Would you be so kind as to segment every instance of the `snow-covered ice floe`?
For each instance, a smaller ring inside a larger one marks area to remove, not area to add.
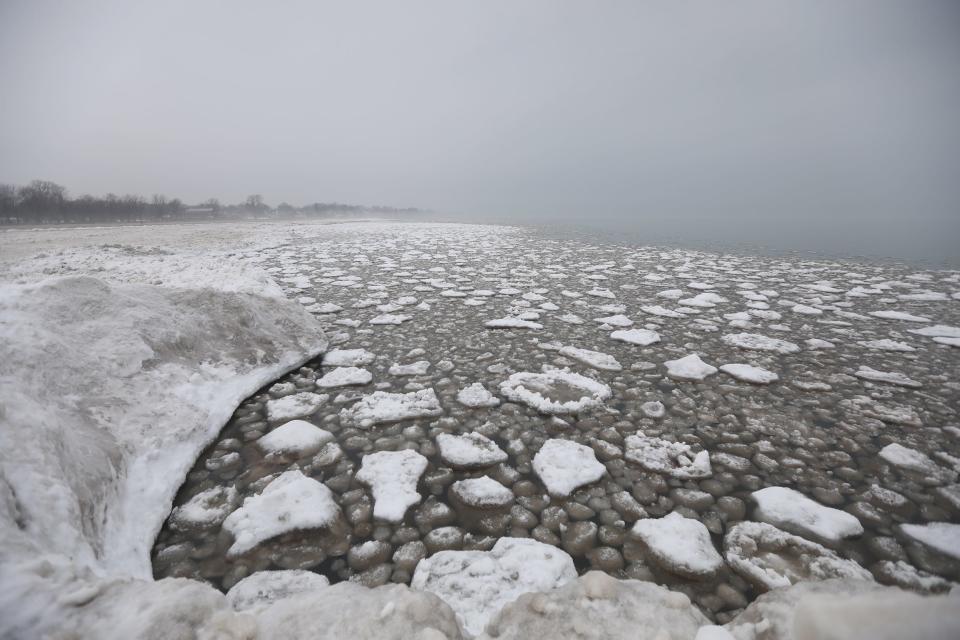
[[[555,414],[578,413],[601,405],[611,394],[610,387],[591,378],[562,369],[552,369],[540,373],[524,372],[514,373],[500,385],[500,392],[509,399],[526,404],[544,413]]]

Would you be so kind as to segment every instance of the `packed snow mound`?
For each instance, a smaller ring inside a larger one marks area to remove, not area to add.
[[[506,606],[488,622],[483,639],[494,638],[501,640],[526,640],[534,638],[629,638],[639,640],[693,640],[700,627],[710,623],[685,595],[652,583],[635,580],[618,580],[600,571],[591,571],[559,588],[547,592],[523,594]]]
[[[844,578],[872,581],[872,575],[857,563],[840,557],[832,551],[816,543],[780,530],[766,523],[754,522],[741,522],[731,527],[724,540],[725,556],[730,567],[760,591],[767,591],[804,581]]]
[[[863,527],[856,517],[847,512],[821,505],[795,490],[785,487],[768,487],[751,493],[751,498],[757,505],[754,515],[756,519],[792,533],[829,544],[835,544],[845,538],[863,534]]]
[[[288,532],[309,529],[324,529],[334,526],[342,515],[331,490],[324,484],[303,474],[298,468],[286,472],[274,479],[258,494],[245,499],[242,507],[230,514],[223,523],[223,528],[234,537],[234,542],[228,551],[228,557],[235,557],[244,553],[266,540]]]
[[[151,579],[150,549],[188,469],[241,402],[265,384],[323,351],[327,343],[319,324],[295,302],[278,299],[276,284],[259,288],[255,279],[238,278],[229,292],[203,287],[224,284],[219,271],[194,268],[193,262],[166,255],[165,269],[192,274],[193,290],[117,282],[114,272],[102,273],[113,281],[85,276],[58,277],[29,284],[0,284],[0,399],[3,425],[0,429],[2,580],[9,595],[0,600],[0,635],[38,637],[67,627],[85,637],[136,637],[141,634],[115,619],[122,613],[106,612],[108,590],[119,608],[145,599],[142,620],[150,620],[149,610],[162,610],[172,619],[177,601],[183,604],[182,621],[197,611],[194,631],[204,626],[200,619],[205,596],[191,597],[191,591],[206,593],[208,588],[185,580],[144,583],[127,579],[95,587],[93,574]],[[212,524],[224,515],[213,502],[180,515],[185,526]],[[63,593],[67,583],[97,599],[90,604],[69,605],[69,615],[79,619],[66,622],[68,604],[54,594]],[[138,273],[137,256],[127,257],[131,273]],[[149,283],[169,275],[165,271],[153,278],[142,275],[137,279]],[[56,571],[39,570],[37,564],[65,567]],[[177,637],[176,624],[171,623],[169,637]],[[152,602],[159,593],[166,594],[164,602]]]
[[[787,588],[773,590],[760,596],[725,627],[738,640],[901,640],[905,638],[922,638],[926,640],[945,640],[958,637],[960,617],[956,615],[960,602],[957,595],[919,596],[895,587],[884,587],[873,582],[845,579],[832,579],[820,581],[801,582]]]
[[[257,640],[307,640],[317,638],[341,638],[355,640],[408,640],[412,638],[420,640],[459,640],[462,636],[453,609],[434,594],[412,589],[404,585],[391,584],[372,589],[345,580],[329,587],[310,591],[280,600],[259,613]]]
[[[329,585],[329,581],[326,577],[312,571],[300,570],[257,571],[236,583],[226,594],[228,602],[237,611],[243,611],[263,608],[275,602],[301,593],[321,589]]]
[[[714,547],[708,530],[704,524],[697,520],[686,518],[675,511],[661,518],[639,520],[633,525],[632,534],[643,542],[649,550],[653,559],[665,569],[680,576],[696,579],[708,577],[716,573],[723,565],[723,559]]]
[[[554,589],[577,577],[572,558],[560,549],[534,540],[504,537],[498,540],[491,551],[441,551],[423,560],[418,564],[411,584],[412,588],[436,594],[454,610],[463,629],[467,634],[478,635],[485,629],[488,620],[505,605],[524,593]]]
[[[500,385],[500,392],[513,402],[521,402],[546,414],[558,414],[577,413],[599,406],[613,394],[608,385],[582,375],[561,369],[551,369],[542,373],[524,372],[514,373]]]

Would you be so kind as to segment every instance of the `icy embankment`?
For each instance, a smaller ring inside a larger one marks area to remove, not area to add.
[[[70,628],[81,637],[136,636],[137,632],[121,623],[126,608],[142,598],[186,622],[196,612],[196,623],[221,606],[222,596],[208,586],[186,581],[153,582],[149,551],[175,494],[194,460],[242,400],[265,384],[325,350],[327,342],[317,322],[295,302],[284,300],[277,284],[238,260],[166,253],[103,250],[74,251],[52,258],[41,256],[16,265],[18,283],[0,284],[0,637],[38,637]],[[106,632],[96,626],[106,618],[119,625]],[[44,273],[97,273],[45,279]],[[150,622],[151,614],[144,610],[139,624]],[[145,284],[164,280],[173,286]]]

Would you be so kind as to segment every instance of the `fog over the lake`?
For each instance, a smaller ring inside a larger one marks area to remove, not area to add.
[[[932,1],[533,2],[97,2],[3,0],[0,11],[0,182],[23,184],[34,178],[56,180],[74,193],[162,193],[194,203],[213,196],[232,203],[259,192],[269,204],[331,201],[422,207],[461,219],[583,225],[628,236],[634,240],[760,244],[773,248],[960,261],[960,2]]]

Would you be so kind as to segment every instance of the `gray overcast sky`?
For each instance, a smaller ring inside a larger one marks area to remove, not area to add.
[[[361,2],[179,2],[0,0],[0,182],[23,183],[36,176],[64,183],[72,193],[163,193],[194,202],[214,195],[228,202],[261,192],[269,203],[330,201],[418,206],[499,220],[576,222],[649,234],[651,238],[712,236],[800,247],[939,257],[957,256],[960,234],[960,2],[912,0],[577,2],[499,1]]]

